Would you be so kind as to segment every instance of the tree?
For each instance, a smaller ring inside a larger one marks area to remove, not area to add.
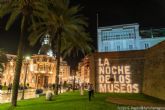
[[[1,48],[0,50],[0,74],[3,73],[4,69],[4,65],[3,64],[7,62],[7,57],[5,53]]]
[[[56,88],[55,92],[57,96],[58,94],[59,75],[60,65],[60,59],[61,55],[65,55],[64,56],[68,55],[73,52],[77,53],[80,51],[84,53],[89,52],[91,51],[91,47],[89,43],[92,40],[89,38],[89,34],[88,34],[85,29],[88,25],[87,24],[86,19],[83,15],[79,14],[79,13],[81,9],[79,6],[70,6],[69,1],[70,0],[49,0],[48,7],[49,5],[49,14],[48,12],[46,17],[45,15],[44,22],[33,25],[31,29],[34,29],[29,38],[31,45],[34,45],[37,41],[40,38],[46,34],[49,34],[51,37],[52,47],[54,55],[55,55],[56,52],[56,59],[57,63],[56,70]]]
[[[6,25],[6,30],[8,30],[15,21],[19,18],[19,21],[21,18],[21,24],[20,28],[21,32],[20,33],[20,37],[17,52],[17,58],[15,71],[13,83],[12,94],[12,101],[11,99],[12,106],[16,106],[17,104],[18,87],[19,87],[20,74],[22,65],[22,61],[23,57],[24,46],[26,39],[25,34],[27,26],[28,28],[28,23],[34,24],[35,22],[41,20],[37,18],[40,16],[43,16],[47,8],[46,7],[44,1],[40,0],[10,0],[6,2],[1,2],[4,0],[1,0],[0,4],[1,3],[2,3],[0,9],[0,17],[5,17],[9,16],[9,18]]]

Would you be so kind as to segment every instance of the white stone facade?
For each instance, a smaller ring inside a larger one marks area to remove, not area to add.
[[[97,29],[98,35],[98,52],[105,52],[122,51],[140,50],[143,50],[147,48],[149,48],[159,43],[160,42],[165,40],[165,35],[164,37],[160,37],[142,38],[139,34],[140,30],[139,29],[139,24],[135,23],[133,24],[128,24],[118,25],[112,26],[100,27]]]

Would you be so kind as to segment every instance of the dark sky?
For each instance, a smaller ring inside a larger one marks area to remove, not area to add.
[[[99,15],[99,26],[106,26],[122,24],[133,23],[139,23],[141,28],[154,28],[165,27],[165,0],[71,0],[72,5],[73,4],[79,4],[84,7],[82,13],[83,14],[88,17],[89,26],[88,31],[90,32],[91,36],[94,40],[94,44],[96,48],[96,13],[100,14]],[[0,21],[0,38],[1,36],[0,44],[0,48],[3,48],[10,53],[16,53],[19,35],[19,27],[18,23],[15,23],[14,25],[8,32],[4,31],[4,27],[5,21],[4,19]],[[34,47],[36,48],[30,48],[29,51],[32,50],[33,53],[36,53],[39,47],[39,46]]]

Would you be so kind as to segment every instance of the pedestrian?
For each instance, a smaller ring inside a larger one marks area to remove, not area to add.
[[[0,83],[0,90],[2,90],[2,85]]]
[[[61,84],[62,83],[58,84],[59,91],[61,94]]]
[[[80,95],[84,95],[84,86],[82,82],[80,85]]]
[[[0,83],[0,97],[2,93],[2,85]]]
[[[0,83],[0,95],[2,92],[2,85]]]
[[[91,94],[93,98],[94,96],[94,88],[92,83],[91,85]]]
[[[88,95],[89,101],[91,101],[92,89],[92,84],[88,84]]]
[[[11,82],[8,86],[8,93],[11,93],[12,86]]]

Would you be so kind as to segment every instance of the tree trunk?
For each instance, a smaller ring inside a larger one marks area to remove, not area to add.
[[[22,94],[21,100],[24,100],[24,96],[26,84],[27,75],[28,65],[27,60],[25,63],[25,68],[26,70],[24,74],[25,74],[24,81],[23,89]]]
[[[73,84],[73,88],[72,88],[74,92],[75,88],[75,72],[74,74]]]
[[[19,86],[20,76],[22,64],[23,56],[24,45],[25,39],[24,34],[26,22],[26,16],[25,19],[23,23],[24,25],[22,31],[21,29],[21,33],[18,47],[17,54],[17,59],[16,64],[14,77],[13,82],[12,93],[12,97],[11,102],[12,106],[17,106],[17,99]]]
[[[57,63],[56,68],[56,81],[55,94],[58,95],[58,90],[59,80],[60,66],[60,56],[61,52],[60,54],[61,46],[61,37],[59,33],[58,35],[57,38],[58,36],[57,41],[57,54],[56,59]]]

